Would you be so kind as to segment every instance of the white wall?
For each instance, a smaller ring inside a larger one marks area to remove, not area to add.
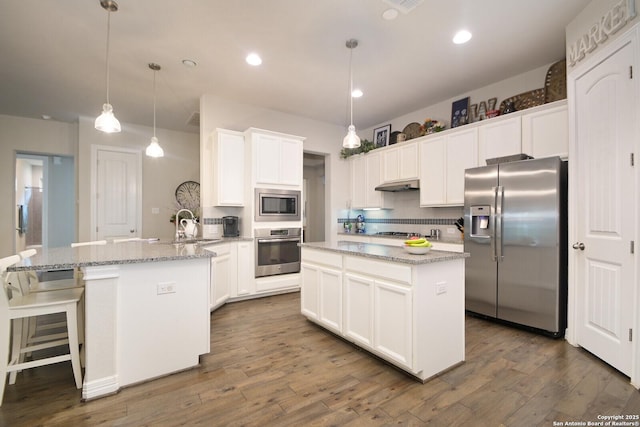
[[[181,183],[188,180],[199,181],[199,135],[156,128],[156,134],[166,156],[160,158],[150,158],[144,155],[144,151],[149,142],[153,132],[151,127],[122,123],[122,132],[115,134],[105,134],[94,129],[94,118],[81,117],[79,121],[78,179],[78,219],[79,241],[91,240],[90,224],[91,184],[91,144],[104,145],[139,150],[143,153],[142,200],[142,237],[153,237],[172,239],[176,228],[168,220],[176,212],[175,189]],[[151,214],[154,207],[159,209],[159,214]]]
[[[15,156],[17,151],[28,153],[45,153],[43,154],[74,156],[77,149],[77,125],[73,124],[3,115],[0,115],[0,198],[3,202],[0,207],[0,256],[4,257],[14,253],[15,196]]]

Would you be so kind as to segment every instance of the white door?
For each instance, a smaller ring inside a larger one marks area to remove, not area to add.
[[[633,44],[629,42],[598,64],[577,78],[575,82],[576,128],[576,161],[572,162],[575,193],[570,196],[577,206],[576,215],[577,225],[575,242],[570,242],[576,267],[574,282],[577,295],[577,321],[576,338],[579,344],[625,374],[630,375],[632,348],[629,335],[633,320],[634,276],[634,255],[630,252],[637,215],[632,195],[636,194],[631,156],[633,149],[638,110],[635,100],[635,82],[630,76],[630,68],[633,63]]]
[[[140,156],[138,152],[117,151],[102,149],[98,149],[96,153],[97,162],[95,204],[96,239],[104,239],[120,237],[140,237],[138,222],[140,205]]]

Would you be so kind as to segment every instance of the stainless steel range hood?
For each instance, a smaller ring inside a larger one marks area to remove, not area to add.
[[[406,181],[401,181],[389,183],[385,183],[375,187],[375,190],[378,191],[398,192],[403,191],[412,191],[419,190],[419,180],[410,180]]]

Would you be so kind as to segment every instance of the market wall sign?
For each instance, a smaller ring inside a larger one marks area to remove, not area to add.
[[[635,4],[635,0],[620,0],[599,19],[589,30],[589,31],[569,46],[568,59],[569,65],[573,67],[578,62],[585,58],[586,55],[596,49],[598,45],[603,43],[610,36],[616,33],[636,16]]]

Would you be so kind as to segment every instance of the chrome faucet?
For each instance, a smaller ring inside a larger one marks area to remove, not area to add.
[[[181,235],[185,235],[184,230],[180,231],[180,213],[184,212],[188,212],[191,216],[191,219],[195,219],[195,217],[193,213],[188,209],[183,209],[185,208],[178,210],[176,214],[175,219],[176,228],[175,237],[174,237],[176,242],[180,240],[181,239]]]

